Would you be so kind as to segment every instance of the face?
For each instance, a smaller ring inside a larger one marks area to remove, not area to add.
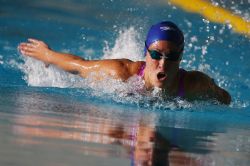
[[[158,88],[168,87],[172,85],[177,76],[179,69],[180,60],[174,61],[169,60],[165,58],[158,59],[154,59],[150,56],[149,51],[147,51],[146,58],[145,78],[146,86],[149,87],[160,87]],[[166,55],[173,52],[180,52],[180,50],[174,43],[166,41],[157,41],[153,43],[148,47],[148,50],[155,50],[161,53],[162,55]]]

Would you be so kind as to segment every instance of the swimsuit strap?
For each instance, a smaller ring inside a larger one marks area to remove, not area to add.
[[[144,75],[144,70],[146,66],[146,63],[143,63],[140,68],[137,74],[138,76],[143,77]]]
[[[184,76],[186,72],[186,70],[182,69],[179,70],[180,73],[179,84],[177,96],[183,98],[185,94],[184,85]]]

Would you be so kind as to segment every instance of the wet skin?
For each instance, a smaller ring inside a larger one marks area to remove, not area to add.
[[[71,73],[80,75],[80,76],[85,78],[90,75],[93,76],[93,72],[96,80],[100,80],[103,79],[103,75],[105,75],[115,79],[120,79],[124,81],[137,74],[141,67],[145,62],[139,61],[134,62],[128,59],[119,59],[97,60],[86,60],[80,57],[70,54],[61,53],[54,51],[48,47],[48,45],[42,41],[34,39],[28,39],[28,42],[22,43],[18,47],[21,53],[44,62],[47,64],[51,64]],[[175,97],[177,94],[179,83],[179,76],[180,78],[179,69],[180,61],[171,61],[164,59],[156,60],[151,58],[148,51],[146,55],[146,66],[144,72],[145,87],[149,90],[153,89],[155,87],[162,88],[164,93],[163,96],[171,96]],[[225,104],[230,104],[231,98],[228,92],[217,86],[211,78],[202,72],[196,71],[187,71],[183,80],[184,82],[185,98],[189,100],[203,99],[201,100],[213,99]],[[156,50],[163,54],[167,54],[170,52],[177,52],[181,50],[174,43],[166,41],[156,41],[149,46],[148,50]]]

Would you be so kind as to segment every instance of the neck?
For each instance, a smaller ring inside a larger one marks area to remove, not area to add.
[[[145,72],[144,75],[145,86],[147,90],[152,90],[153,89],[153,85],[150,83],[149,75],[147,73],[149,72]]]
[[[179,71],[178,73],[171,82],[164,85],[162,89],[163,89],[163,91],[169,95],[173,95],[177,93],[179,85]]]

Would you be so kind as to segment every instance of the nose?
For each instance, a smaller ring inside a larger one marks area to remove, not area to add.
[[[166,64],[166,59],[165,58],[161,58],[159,61],[159,67],[160,69],[164,69]]]

